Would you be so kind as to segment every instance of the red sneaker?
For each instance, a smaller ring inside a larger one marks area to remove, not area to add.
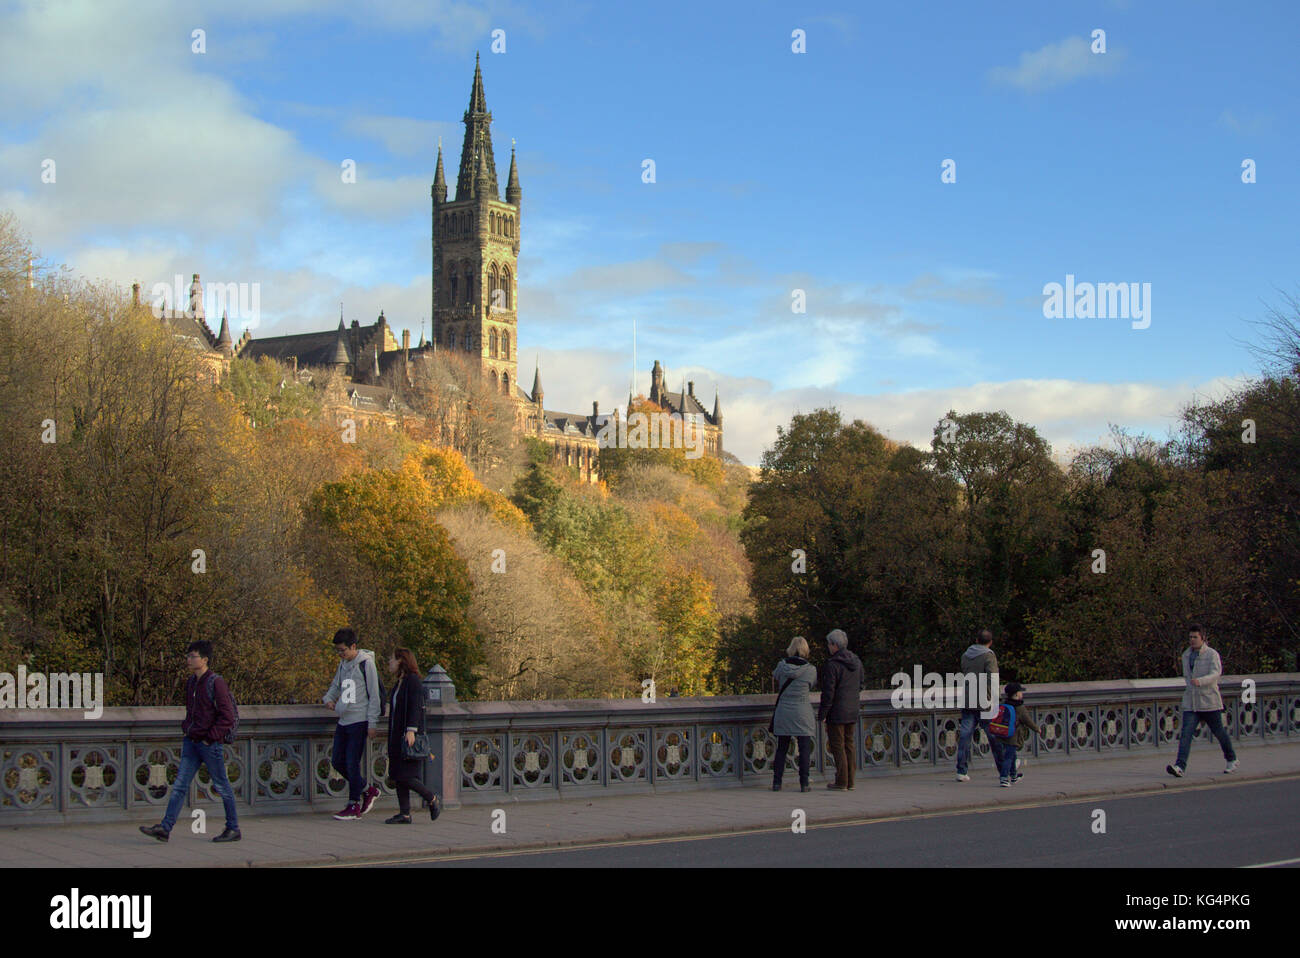
[[[378,787],[372,784],[364,792],[360,804],[360,814],[363,815],[369,812],[373,807],[380,794]]]
[[[344,821],[353,820],[359,820],[362,815],[359,804],[354,803],[349,803],[341,812],[337,813],[333,816],[336,820]]]

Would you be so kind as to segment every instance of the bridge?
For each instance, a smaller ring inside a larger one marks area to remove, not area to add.
[[[426,677],[428,727],[435,755],[425,778],[448,809],[627,796],[655,796],[770,783],[776,742],[767,731],[774,695],[614,700],[459,702],[446,672],[436,665]],[[0,826],[158,821],[180,760],[180,707],[107,708],[97,721],[66,710],[0,710]],[[1025,700],[1044,732],[1021,752],[1037,766],[1064,768],[1108,758],[1144,756],[1156,766],[1176,747],[1180,725],[1181,678],[1034,685]],[[226,748],[228,770],[243,817],[335,811],[346,802],[347,784],[329,765],[335,715],[319,706],[242,706],[238,741]],[[949,770],[955,765],[958,713],[944,710],[896,710],[887,691],[862,692],[856,742],[861,793],[872,781]],[[1234,743],[1249,749],[1300,743],[1300,673],[1224,677],[1225,722]],[[388,797],[386,744],[381,736],[367,744],[366,767]],[[191,787],[189,807],[218,811],[221,807],[202,768]],[[1192,762],[1203,767],[1220,759],[1203,725]],[[814,782],[834,773],[824,737],[815,745]],[[987,741],[974,745],[972,772],[991,767]],[[798,783],[792,748],[785,781]]]

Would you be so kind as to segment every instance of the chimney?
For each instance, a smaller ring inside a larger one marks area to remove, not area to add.
[[[688,385],[688,392],[691,397],[694,397],[695,393],[694,392],[694,382],[689,380]]]
[[[189,312],[197,316],[201,314],[202,310],[202,290],[199,273],[192,274],[192,282],[189,295]]]
[[[132,301],[134,306],[140,306],[140,291],[141,287],[140,283],[137,282],[132,284]]]
[[[598,402],[593,400],[592,409],[592,416],[594,420],[598,415]]]
[[[409,358],[409,350],[410,346],[409,341],[410,338],[408,329],[403,329],[402,334],[402,347],[404,354],[407,354],[407,358]]]

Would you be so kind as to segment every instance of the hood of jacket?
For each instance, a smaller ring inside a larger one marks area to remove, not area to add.
[[[961,658],[961,663],[963,671],[969,672],[974,670],[980,662],[980,660],[992,654],[992,647],[979,644],[972,644],[966,649]]]
[[[861,661],[856,654],[846,648],[838,649],[830,658],[829,661],[834,662],[839,662],[851,670],[862,671],[862,665]]]

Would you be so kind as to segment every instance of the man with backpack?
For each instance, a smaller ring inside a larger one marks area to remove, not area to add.
[[[358,648],[357,632],[350,628],[342,628],[336,634],[333,643],[341,660],[331,684],[323,699],[326,707],[339,713],[333,743],[331,765],[349,782],[349,800],[347,806],[333,817],[337,820],[346,821],[358,820],[370,811],[381,792],[376,785],[370,784],[361,767],[367,737],[376,737],[378,721],[382,713],[384,694],[380,685],[373,652]]]
[[[222,799],[225,815],[225,829],[211,841],[219,843],[236,842],[241,839],[233,790],[225,767],[223,745],[233,742],[239,714],[225,679],[208,669],[212,653],[212,643],[201,639],[188,645],[186,664],[191,673],[185,684],[186,715],[182,724],[183,738],[181,761],[164,816],[160,824],[139,827],[141,832],[166,843],[201,763],[208,768],[214,790]]]

